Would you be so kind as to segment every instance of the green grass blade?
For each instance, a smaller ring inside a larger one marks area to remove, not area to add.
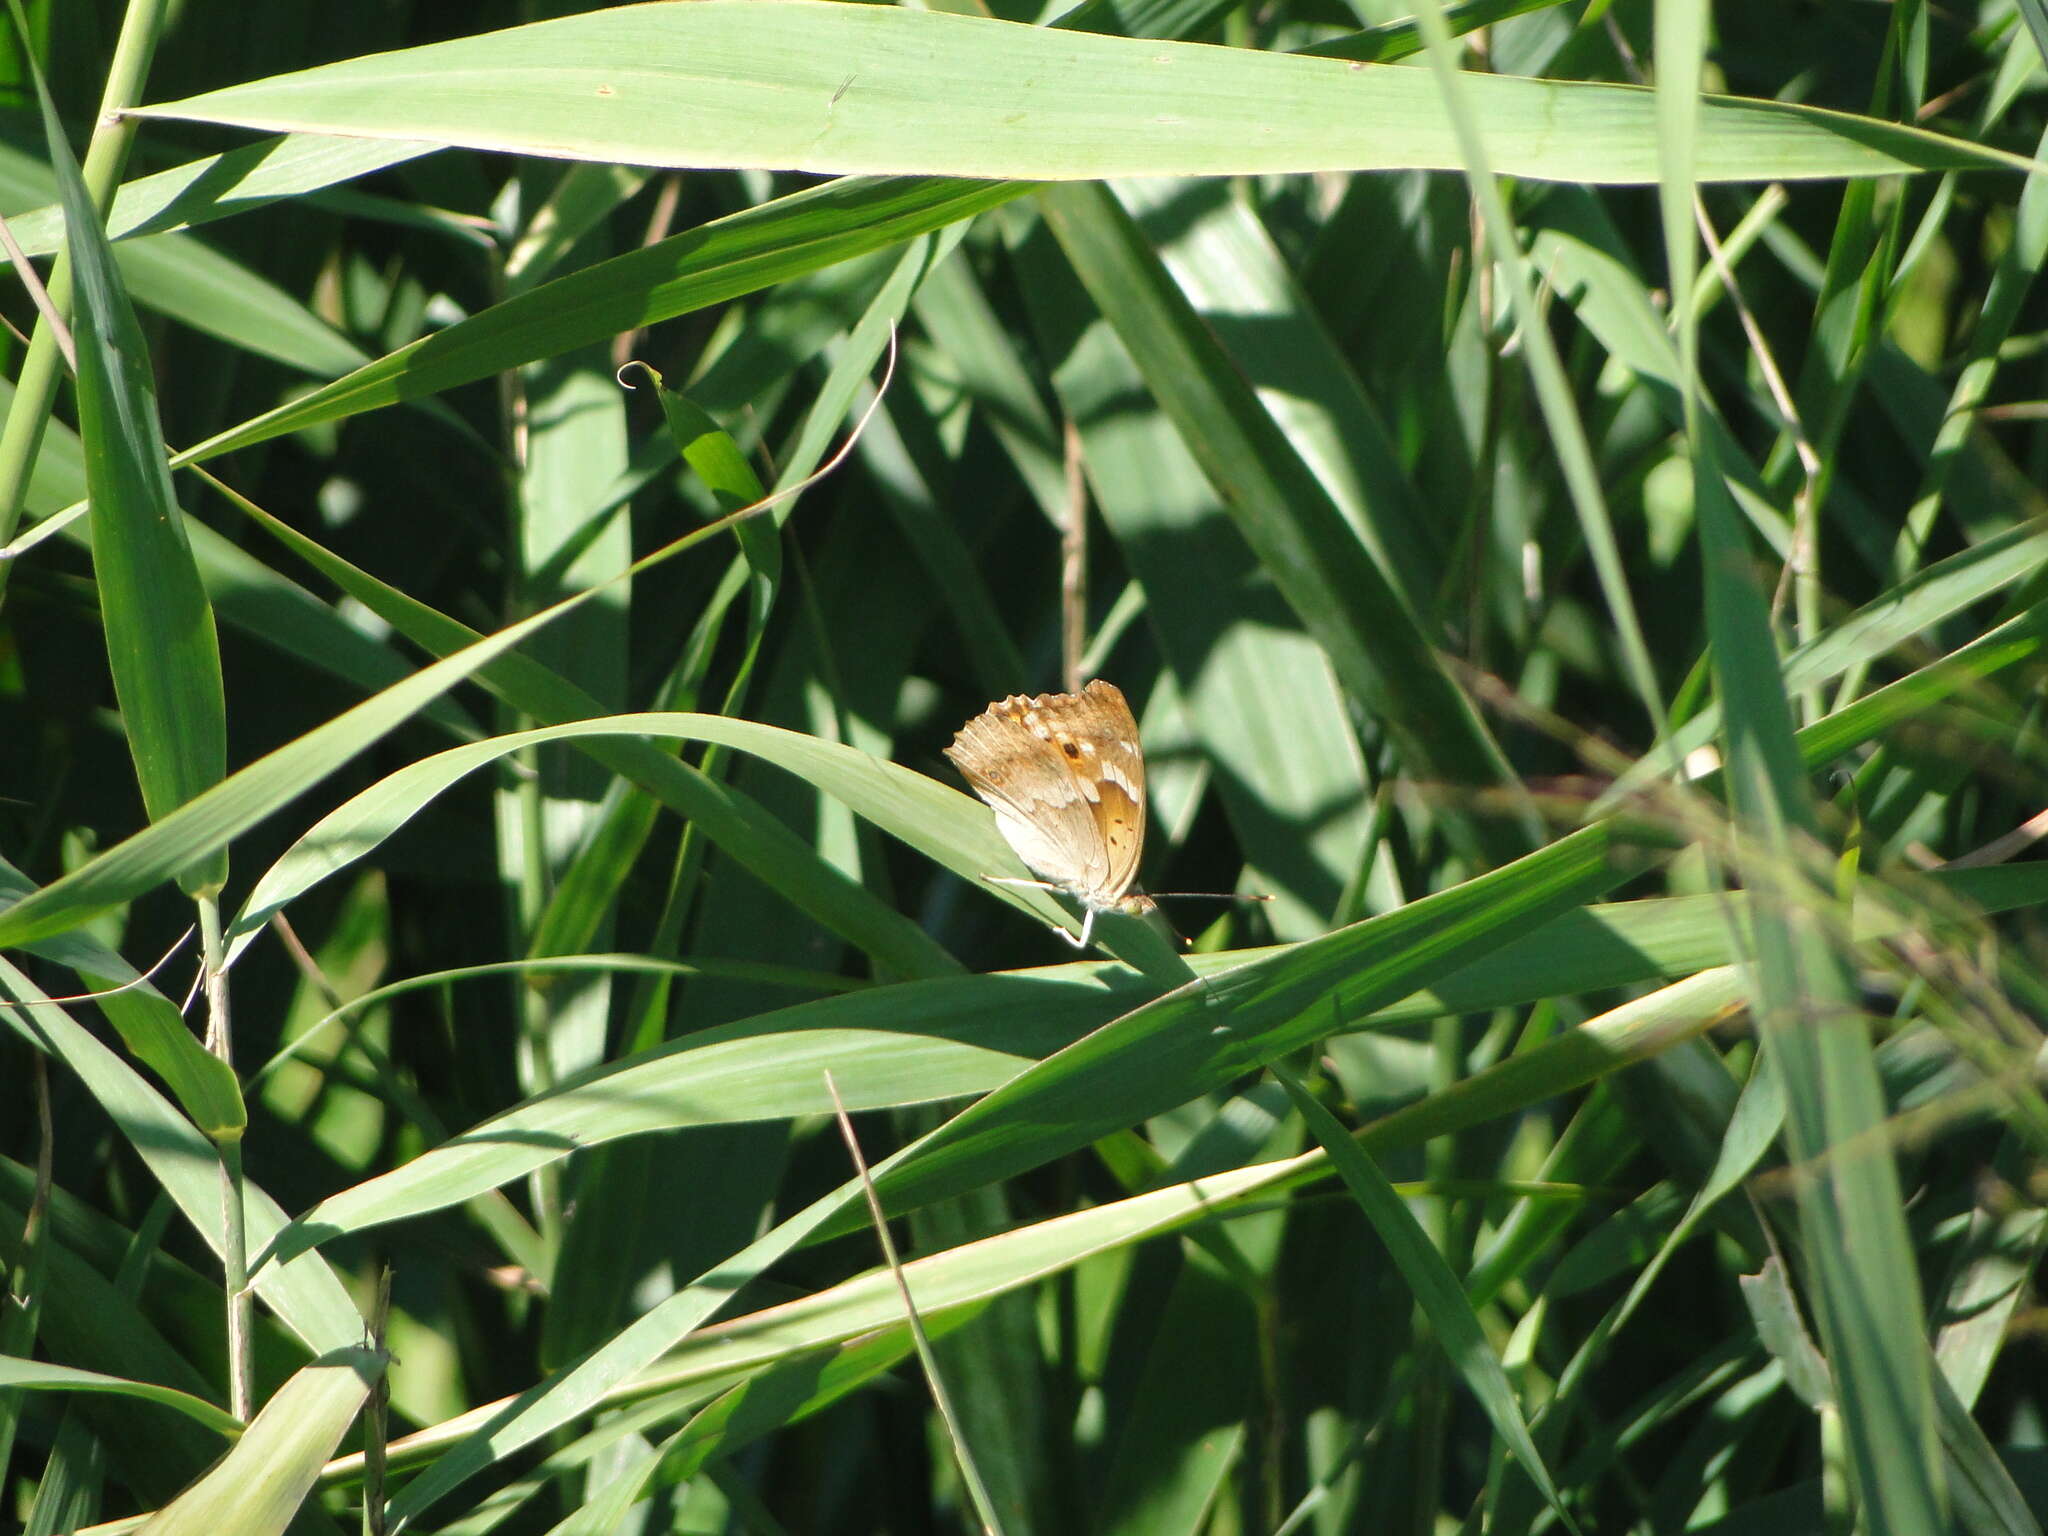
[[[31,983],[18,969],[0,958],[0,990],[15,1004],[8,1016],[27,1013],[46,1048],[75,1076],[207,1244],[218,1253],[224,1241],[218,1161],[212,1144],[131,1067]],[[254,1282],[266,1305],[313,1350],[334,1349],[361,1338],[361,1320],[335,1272],[316,1254],[280,1266],[269,1266]],[[252,1182],[244,1187],[251,1241],[261,1242],[284,1223],[283,1211]]]
[[[1430,1320],[1436,1338],[1498,1432],[1569,1530],[1578,1529],[1531,1437],[1515,1394],[1454,1272],[1368,1154],[1292,1074],[1277,1065],[1272,1069],[1311,1128]]]
[[[345,132],[608,162],[862,174],[916,173],[1030,180],[1463,166],[1430,79],[1407,69],[1112,37],[893,7],[787,4],[772,8],[712,0],[683,8],[621,8],[340,63],[146,109],[149,113],[280,131]],[[1486,129],[1488,158],[1501,172],[1574,181],[1651,183],[1657,175],[1649,94],[1617,87],[1472,75],[1465,85]],[[1763,180],[2017,162],[1987,149],[1886,123],[1766,102],[1711,98],[1703,102],[1700,177]]]
[[[172,811],[154,825],[0,913],[0,947],[18,945],[65,931],[224,850],[234,836],[276,811],[406,721],[426,703],[492,659],[510,650],[559,612],[557,608],[515,625],[431,666],[232,775]]]
[[[1745,884],[1771,907],[1757,927],[1756,1011],[1785,1090],[1790,1151],[1805,1167],[1797,1185],[1821,1328],[1846,1433],[1857,1492],[1873,1531],[1937,1529],[1944,1518],[1918,1281],[1883,1123],[1885,1114],[1854,992],[1816,906],[1826,899],[1801,876],[1816,826],[1761,596],[1749,578],[1731,504],[1708,456],[1697,465],[1695,487],[1705,553],[1709,621],[1727,721],[1732,800],[1752,851],[1743,862]]]
[[[373,1350],[353,1348],[334,1351],[301,1370],[264,1406],[225,1459],[142,1527],[153,1536],[280,1536],[297,1516],[323,1465],[354,1420],[386,1362]]]
[[[116,241],[177,230],[262,207],[278,200],[304,195],[432,153],[438,145],[315,135],[294,135],[246,146],[123,183],[106,218],[108,239]],[[55,205],[9,217],[9,226],[26,255],[50,254],[62,243],[63,214]]]
[[[109,659],[129,747],[148,814],[158,822],[218,782],[226,770],[225,701],[214,625],[169,478],[147,349],[92,204],[46,92],[40,94],[49,149],[62,194],[76,303],[79,428],[93,513],[93,553]],[[216,890],[228,877],[225,846],[207,849],[176,871],[188,893]]]
[[[1511,775],[1467,700],[1449,680],[1416,622],[1324,491],[1165,271],[1127,214],[1103,188],[1056,186],[1041,193],[1040,205],[1083,283],[1128,348],[1140,371],[1297,616],[1327,652],[1339,679],[1398,736],[1421,775],[1469,786],[1506,783]],[[1498,857],[1514,840],[1481,827]]]
[[[190,1394],[139,1381],[44,1362],[0,1357],[0,1385],[8,1388],[110,1394],[169,1407],[224,1436],[232,1438],[240,1434],[243,1427],[234,1417],[211,1403]]]
[[[853,180],[808,189],[565,275],[400,349],[312,393],[228,430],[179,456],[180,463],[202,460],[270,438],[402,401],[425,398],[513,367],[758,291],[829,265],[895,245],[1021,196],[1029,187],[914,179]]]

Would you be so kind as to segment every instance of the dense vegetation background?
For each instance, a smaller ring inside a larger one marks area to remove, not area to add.
[[[1411,22],[1386,1],[1093,0],[1065,16],[799,4],[271,6],[36,0],[5,31],[0,206],[41,279],[8,283],[0,550],[0,1529],[335,1530],[738,1532],[2040,1531],[2048,1416],[2030,1279],[2043,1243],[2042,959],[2043,395],[2048,13],[2025,4],[1472,0]],[[1151,765],[1148,889],[1260,892],[1263,904],[1166,903],[1164,926],[1111,915],[1079,956],[1044,929],[1075,911],[981,877],[1022,871],[939,751],[988,700],[1102,675],[1131,696]],[[834,1116],[838,1096],[871,1163],[931,1349],[920,1359]]]

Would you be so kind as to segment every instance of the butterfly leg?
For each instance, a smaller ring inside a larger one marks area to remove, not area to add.
[[[1086,948],[1089,944],[1097,908],[1084,905],[1084,924],[1078,938],[1059,925],[1048,925],[1051,931],[1077,949]],[[1051,882],[984,875],[984,880],[991,884],[1058,892],[1066,888]]]

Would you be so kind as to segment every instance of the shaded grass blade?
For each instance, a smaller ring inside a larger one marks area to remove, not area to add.
[[[1499,1433],[1569,1530],[1578,1530],[1532,1437],[1501,1363],[1486,1340],[1463,1288],[1439,1251],[1363,1148],[1290,1072],[1275,1064],[1271,1069],[1288,1092],[1403,1275],[1451,1361]]]

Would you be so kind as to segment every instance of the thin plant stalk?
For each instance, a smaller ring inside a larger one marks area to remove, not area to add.
[[[222,1242],[230,1385],[230,1411],[246,1424],[253,1413],[252,1302],[248,1282],[247,1241],[240,1131],[216,1141],[221,1161],[223,1219]],[[204,984],[208,1009],[207,1050],[232,1067],[232,1032],[226,977],[226,957],[217,895],[209,893],[197,898],[204,955]]]
[[[991,1496],[973,1460],[963,1430],[941,1376],[931,1344],[917,1312],[867,1164],[859,1146],[855,1131],[830,1071],[823,1078],[833,1101],[838,1125],[861,1180],[863,1192],[888,1267],[898,1288],[908,1326],[938,1409],[956,1453],[962,1477],[987,1536],[1001,1536],[1002,1528]]]

